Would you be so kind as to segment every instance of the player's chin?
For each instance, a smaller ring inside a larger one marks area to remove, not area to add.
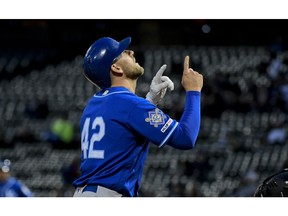
[[[140,66],[142,74],[143,75],[145,70],[144,69],[144,68]]]
[[[142,76],[144,73],[144,68],[142,67],[137,63],[135,68],[135,72],[138,76]]]
[[[136,77],[137,75],[137,77],[141,77],[144,73],[144,70],[138,70]]]

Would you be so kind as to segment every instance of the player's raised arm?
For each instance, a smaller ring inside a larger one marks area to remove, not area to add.
[[[184,66],[182,78],[182,85],[186,91],[198,91],[200,92],[203,86],[203,76],[196,71],[195,71],[191,68],[189,68],[189,56],[186,56],[184,62]]]
[[[200,108],[201,96],[201,92],[203,84],[203,76],[196,71],[189,67],[189,56],[186,56],[184,60],[184,66],[182,78],[182,85],[186,91],[186,98],[184,111],[177,127],[174,132],[172,138],[166,144],[174,147],[178,149],[190,149],[194,147],[199,132],[200,126],[200,121],[201,117],[200,114],[201,106]]]

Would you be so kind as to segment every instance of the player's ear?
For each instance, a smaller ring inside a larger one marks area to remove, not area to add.
[[[120,66],[116,64],[112,64],[110,69],[112,74],[116,76],[122,76],[123,75],[123,71],[121,67]]]

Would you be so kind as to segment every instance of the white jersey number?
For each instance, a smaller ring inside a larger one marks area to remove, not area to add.
[[[90,129],[96,129],[97,125],[99,127],[99,131],[92,134],[90,142],[89,141],[88,139],[89,135],[90,122],[90,118],[86,118],[84,124],[83,129],[81,135],[81,148],[83,152],[83,158],[85,159],[89,158],[100,159],[104,159],[104,150],[95,150],[94,148],[94,144],[98,141],[99,141],[104,137],[105,133],[105,123],[102,117],[96,117],[93,122],[92,124],[92,128]]]

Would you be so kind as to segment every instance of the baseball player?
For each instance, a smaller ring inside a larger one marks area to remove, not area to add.
[[[13,177],[11,177],[10,172],[10,167],[11,163],[9,159],[4,159],[6,160],[0,161],[0,197],[32,197],[33,195],[31,191],[22,183],[18,180]]]
[[[131,41],[130,36],[119,42],[109,37],[104,37],[94,42],[88,50],[84,58],[84,74],[89,81],[101,88],[100,92],[93,95],[83,112],[80,123],[82,158],[80,167],[81,171],[80,177],[73,182],[75,189],[74,197],[137,197],[144,165],[148,153],[149,143],[153,143],[160,148],[166,145],[179,149],[186,150],[194,148],[200,126],[200,102],[203,76],[189,67],[189,56],[185,56],[182,84],[186,92],[186,99],[184,111],[179,122],[171,118],[155,105],[164,97],[166,90],[173,90],[174,86],[172,80],[162,75],[167,65],[161,67],[153,79],[148,92],[146,98],[138,97],[135,93],[138,78],[144,74],[144,68],[137,63],[132,50],[126,50]]]
[[[259,185],[254,194],[254,197],[287,197],[288,195],[288,169],[285,169],[272,175],[267,178]]]

